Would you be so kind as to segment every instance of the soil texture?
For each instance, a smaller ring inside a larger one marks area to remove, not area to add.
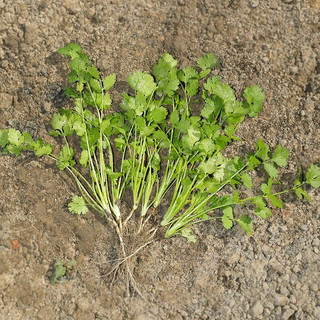
[[[254,235],[248,238],[238,226],[227,232],[220,223],[204,223],[196,227],[197,243],[191,244],[181,237],[158,241],[143,249],[134,259],[134,274],[143,297],[132,291],[128,295],[126,277],[118,277],[112,287],[106,275],[119,248],[116,235],[103,218],[92,212],[82,217],[76,217],[67,212],[67,202],[78,193],[76,185],[68,174],[59,170],[53,162],[26,153],[19,157],[0,156],[0,320],[32,319],[107,320],[282,319],[320,319],[320,265],[319,261],[320,239],[320,191],[309,189],[313,204],[298,199],[292,194],[284,196],[285,208],[275,210],[267,222],[254,217]],[[305,170],[311,163],[320,162],[320,0],[314,0],[140,0],[55,0],[0,0],[0,128],[14,127],[51,140],[47,133],[53,113],[70,104],[62,92],[67,84],[68,64],[66,59],[57,53],[57,49],[70,42],[78,42],[104,75],[116,72],[118,81],[114,90],[115,104],[119,103],[120,93],[127,90],[126,79],[129,73],[136,70],[148,71],[165,52],[172,54],[182,66],[195,64],[197,58],[212,51],[219,57],[220,65],[214,72],[231,85],[239,98],[247,85],[258,84],[264,91],[267,99],[259,117],[245,120],[237,134],[243,139],[232,151],[242,155],[254,148],[255,141],[260,137],[274,147],[279,143],[291,150],[289,165],[282,173],[287,186],[293,183],[300,165]],[[75,259],[77,264],[54,286],[50,282],[55,260],[66,262]]]

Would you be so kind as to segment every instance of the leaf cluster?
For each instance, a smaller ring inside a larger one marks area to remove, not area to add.
[[[311,165],[304,178],[301,172],[292,189],[275,192],[274,185],[280,185],[279,169],[287,165],[289,150],[279,145],[272,151],[264,141],[258,138],[255,151],[241,157],[225,158],[222,153],[233,141],[240,140],[236,135],[236,130],[246,117],[256,117],[262,109],[265,96],[261,88],[255,85],[245,88],[242,99],[238,99],[230,85],[223,83],[217,75],[212,75],[212,69],[218,66],[218,59],[212,52],[198,59],[196,67],[189,66],[180,69],[177,61],[168,53],[164,54],[153,67],[151,73],[136,71],[129,75],[127,80],[133,94],[123,92],[120,106],[123,112],[115,112],[110,109],[112,102],[109,92],[116,81],[115,73],[102,78],[99,72],[79,45],[72,43],[57,51],[70,59],[70,71],[68,78],[71,86],[65,89],[66,96],[73,100],[73,107],[61,110],[52,117],[50,134],[62,143],[60,150],[55,152],[53,146],[40,139],[34,141],[29,133],[22,133],[14,128],[0,130],[0,148],[2,152],[17,155],[23,150],[33,151],[37,157],[47,156],[55,160],[60,170],[66,170],[74,177],[82,196],[76,196],[68,206],[70,212],[81,215],[88,211],[88,205],[121,228],[139,207],[141,219],[148,218],[155,213],[163,199],[167,196],[170,204],[161,218],[161,226],[166,227],[166,237],[180,235],[191,241],[196,241],[190,226],[200,222],[217,219],[221,220],[224,227],[229,230],[236,222],[248,235],[252,235],[252,221],[248,215],[236,216],[235,207],[250,203],[255,206],[255,214],[266,220],[271,214],[271,207],[282,208],[281,194],[290,191],[295,191],[298,197],[312,201],[303,187],[306,183],[316,188],[320,186],[320,166]],[[268,181],[261,184],[259,194],[250,198],[241,198],[241,190],[253,188],[252,174],[260,165],[268,175]],[[132,210],[129,216],[120,211],[118,204],[124,198],[125,192],[132,197]],[[195,102],[203,106],[195,116],[192,106]],[[76,136],[79,142],[78,146],[70,146],[71,136]],[[221,195],[227,185],[235,191],[229,195]],[[81,173],[88,169],[89,177]],[[75,152],[80,147],[80,154]]]

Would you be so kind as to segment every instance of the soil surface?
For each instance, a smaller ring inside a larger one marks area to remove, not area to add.
[[[144,298],[132,291],[128,296],[126,278],[120,276],[112,286],[105,275],[110,268],[118,246],[117,238],[104,220],[93,212],[81,218],[70,215],[66,206],[71,197],[77,194],[76,185],[66,172],[62,172],[50,161],[25,154],[19,157],[0,156],[0,320],[35,319],[136,320],[251,319],[320,319],[320,267],[319,258],[320,236],[320,191],[311,189],[312,205],[291,195],[284,196],[285,208],[275,210],[267,222],[253,216],[255,233],[248,238],[238,226],[227,232],[220,223],[204,223],[194,229],[198,239],[194,245],[181,238],[158,241],[141,251],[135,259],[134,274]],[[124,82],[129,73],[135,70],[150,71],[152,66],[165,52],[169,52],[184,65],[195,64],[197,58],[212,51],[219,57],[220,65],[214,72],[233,87],[239,97],[246,86],[256,84],[262,87],[266,96],[265,106],[258,118],[246,119],[238,133],[244,141],[236,143],[236,152],[241,156],[254,147],[254,143],[260,136],[274,148],[279,142],[292,151],[288,168],[282,171],[285,186],[292,184],[301,165],[303,169],[320,159],[320,0],[314,0],[173,0],[138,1],[128,0],[63,0],[59,1],[31,0],[0,1],[0,128],[14,127],[51,140],[47,133],[53,113],[70,103],[62,94],[67,83],[68,61],[57,53],[57,49],[69,42],[78,42],[104,75],[116,72],[118,77],[114,95],[126,89]],[[76,259],[76,265],[62,280],[53,285],[49,282],[55,260],[66,262]]]

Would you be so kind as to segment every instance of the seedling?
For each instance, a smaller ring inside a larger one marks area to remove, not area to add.
[[[116,75],[112,74],[103,78],[79,45],[72,43],[57,51],[69,58],[71,71],[67,78],[72,86],[65,89],[65,95],[73,101],[73,106],[53,115],[50,135],[57,138],[62,145],[58,153],[50,143],[40,138],[36,140],[27,132],[22,133],[14,128],[0,130],[0,148],[3,153],[18,155],[24,150],[31,150],[38,157],[47,157],[55,161],[60,170],[66,170],[75,179],[81,194],[73,198],[68,207],[71,213],[79,215],[86,214],[90,208],[102,214],[115,229],[119,239],[124,261],[152,241],[158,228],[164,229],[165,238],[181,235],[192,242],[197,241],[191,226],[202,221],[220,220],[227,230],[238,224],[248,235],[252,235],[252,221],[249,215],[237,216],[234,207],[250,204],[255,207],[254,214],[266,220],[271,214],[271,207],[282,208],[281,194],[294,191],[300,199],[312,200],[303,187],[308,184],[315,188],[320,187],[320,166],[313,164],[309,167],[304,178],[301,171],[292,188],[280,191],[279,169],[287,165],[289,151],[280,144],[272,152],[267,143],[258,138],[255,150],[248,154],[226,159],[221,152],[236,140],[241,140],[234,135],[245,117],[256,117],[262,109],[265,96],[261,88],[255,85],[245,88],[242,101],[237,99],[231,87],[215,75],[211,75],[212,69],[218,65],[218,60],[214,54],[208,54],[197,60],[197,67],[188,66],[179,70],[177,60],[167,53],[153,66],[151,74],[137,71],[128,76],[128,83],[134,93],[123,93],[120,105],[122,112],[111,111],[112,101],[109,92],[116,81]],[[147,240],[137,249],[128,253],[122,236],[129,227],[128,223],[136,216],[140,217],[135,230],[137,235],[153,221]],[[242,198],[242,190],[253,188],[252,173],[259,167],[263,167],[269,178],[259,187],[261,191],[258,195],[248,198]],[[80,154],[75,153],[76,147],[71,145],[71,136],[78,136]],[[191,106],[196,102],[203,106],[199,114],[194,115]],[[121,202],[125,200],[132,205],[130,210],[122,210]],[[158,209],[165,196],[169,201],[167,208]],[[274,191],[274,184],[278,185],[277,192]]]
[[[67,263],[62,262],[64,261],[58,260],[57,260],[54,265],[54,272],[52,276],[50,277],[50,281],[52,285],[56,284],[57,281],[61,280],[62,277],[66,276],[69,271],[76,265],[76,261],[75,260],[71,260]]]

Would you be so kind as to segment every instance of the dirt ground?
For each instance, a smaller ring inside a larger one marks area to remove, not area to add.
[[[320,265],[319,261],[320,233],[320,191],[310,189],[311,205],[291,195],[284,196],[284,210],[276,210],[267,222],[254,217],[255,234],[249,238],[237,226],[228,232],[218,223],[205,223],[194,229],[199,241],[192,245],[182,238],[158,241],[146,248],[136,257],[134,273],[144,298],[132,292],[128,297],[125,278],[119,278],[112,287],[105,276],[116,253],[117,239],[104,220],[93,212],[83,217],[71,216],[66,207],[71,197],[77,193],[76,185],[66,172],[62,172],[51,162],[25,154],[20,157],[0,156],[0,320],[33,319],[98,320],[218,319],[320,319]],[[32,0],[0,1],[0,128],[16,127],[50,139],[47,134],[53,113],[69,103],[62,93],[67,83],[68,63],[55,51],[69,42],[78,42],[104,75],[116,72],[119,79],[114,91],[120,93],[127,75],[134,70],[150,71],[153,64],[166,52],[172,53],[182,66],[193,64],[204,53],[215,52],[221,63],[215,72],[233,87],[239,97],[246,86],[256,84],[262,87],[266,96],[265,106],[258,118],[246,119],[238,134],[244,140],[237,144],[240,155],[252,148],[260,136],[273,147],[279,143],[292,151],[289,166],[282,174],[288,185],[293,182],[300,166],[305,169],[312,163],[320,161],[320,0],[314,0],[173,0],[138,1],[128,0],[62,0],[58,1]],[[67,262],[76,259],[76,266],[59,282],[52,286],[49,278],[56,260]]]

